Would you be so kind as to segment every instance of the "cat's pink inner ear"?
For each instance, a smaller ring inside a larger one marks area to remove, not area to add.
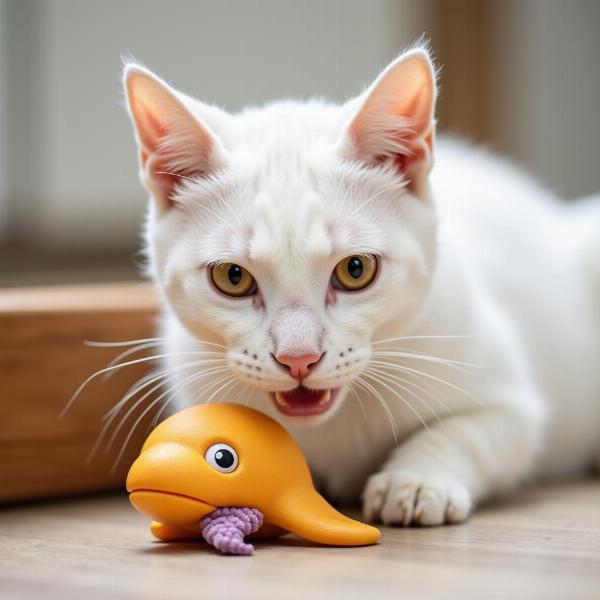
[[[159,210],[164,211],[173,206],[173,194],[175,187],[187,178],[200,178],[209,174],[216,166],[215,140],[213,135],[183,103],[175,91],[152,73],[141,67],[136,65],[125,68],[125,85],[129,112],[133,122],[138,142],[141,173],[145,184],[157,202]]]
[[[363,96],[357,113],[353,117],[348,130],[351,141],[351,151],[354,158],[370,164],[377,164],[386,159],[392,159],[407,180],[409,187],[417,190],[431,167],[434,140],[436,87],[433,66],[425,50],[417,49],[406,53],[388,66]]]

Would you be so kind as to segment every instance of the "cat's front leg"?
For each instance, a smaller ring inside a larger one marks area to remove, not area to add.
[[[542,426],[542,413],[532,406],[518,408],[513,406],[482,409],[466,414],[451,417],[418,432],[394,450],[382,469],[368,480],[363,496],[363,513],[368,520],[379,520],[386,524],[403,525],[437,525],[460,522],[467,518],[474,504],[511,487],[530,470],[539,443]]]

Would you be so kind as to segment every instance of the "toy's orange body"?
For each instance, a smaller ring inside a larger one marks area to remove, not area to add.
[[[277,422],[255,410],[235,404],[211,404],[191,407],[168,418],[151,433],[128,475],[127,486],[132,504],[142,513],[156,521],[152,527],[153,534],[164,540],[199,536],[199,520],[219,507],[251,507],[263,512],[265,524],[259,533],[266,535],[289,531],[309,540],[325,544],[350,546],[374,544],[381,536],[378,529],[351,519],[338,512],[315,491],[305,458],[294,440]],[[224,444],[236,450],[238,463],[234,470],[226,473],[215,469],[205,458],[206,451],[216,444]]]

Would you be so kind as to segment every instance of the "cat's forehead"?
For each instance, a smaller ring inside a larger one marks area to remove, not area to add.
[[[190,185],[180,199],[189,207],[194,217],[191,221],[204,263],[227,260],[240,261],[252,266],[263,265],[269,270],[275,264],[278,269],[293,265],[296,273],[301,266],[309,273],[316,264],[342,257],[349,253],[384,252],[390,222],[395,217],[383,204],[389,204],[381,193],[397,194],[402,186],[397,183],[391,188],[387,181],[374,181],[373,174],[361,172],[356,166],[338,161],[316,161],[298,159],[293,166],[287,160],[278,168],[268,161],[255,161],[253,165],[236,165],[234,171],[224,172],[219,180]]]
[[[367,168],[343,158],[337,143],[340,127],[332,124],[333,119],[319,119],[305,111],[291,111],[290,106],[282,105],[276,119],[262,119],[260,111],[249,123],[247,128],[240,128],[238,140],[228,139],[228,167],[215,177],[185,186],[180,200],[195,212],[195,220],[208,235],[199,234],[202,262],[240,261],[254,269],[263,267],[269,272],[304,274],[309,278],[321,265],[329,269],[332,261],[354,253],[383,252],[386,238],[382,226],[393,216],[381,210],[387,195],[401,194],[403,183],[397,176]]]
[[[248,258],[253,262],[269,263],[276,256],[280,261],[284,256],[291,262],[318,260],[332,255],[334,251],[334,242],[332,222],[332,211],[327,198],[323,198],[319,191],[307,186],[303,189],[300,184],[260,190],[253,199],[251,208],[248,213],[249,229]]]
[[[240,178],[238,204],[249,226],[250,235],[248,258],[253,261],[265,261],[275,255],[303,261],[328,257],[335,253],[340,234],[353,223],[345,218],[354,208],[356,202],[380,188],[381,181],[373,180],[372,173],[346,161],[340,151],[340,136],[347,114],[337,106],[315,101],[305,103],[279,102],[260,109],[250,110],[237,116],[237,140],[231,142],[231,171]]]

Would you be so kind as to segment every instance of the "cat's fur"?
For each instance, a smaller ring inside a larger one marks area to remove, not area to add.
[[[362,95],[340,106],[319,101],[282,102],[231,114],[180,94],[141,66],[125,67],[126,93],[140,151],[141,177],[151,196],[146,235],[151,272],[164,297],[163,349],[179,407],[195,401],[245,401],[281,421],[301,444],[318,483],[333,499],[354,500],[363,495],[365,516],[391,524],[437,524],[464,520],[475,503],[508,489],[527,474],[567,475],[589,468],[600,455],[600,204],[594,201],[575,208],[564,205],[518,169],[486,153],[449,140],[434,144],[435,75],[426,50],[413,49],[392,63]],[[292,353],[326,352],[303,384],[316,389],[343,387],[330,410],[314,418],[286,417],[280,413],[267,392],[292,389],[299,383],[271,357],[282,344]],[[330,276],[340,258],[370,252],[381,257],[376,281],[360,293],[332,290]],[[246,266],[258,283],[259,295],[235,300],[222,295],[209,283],[208,266],[221,260]]]

